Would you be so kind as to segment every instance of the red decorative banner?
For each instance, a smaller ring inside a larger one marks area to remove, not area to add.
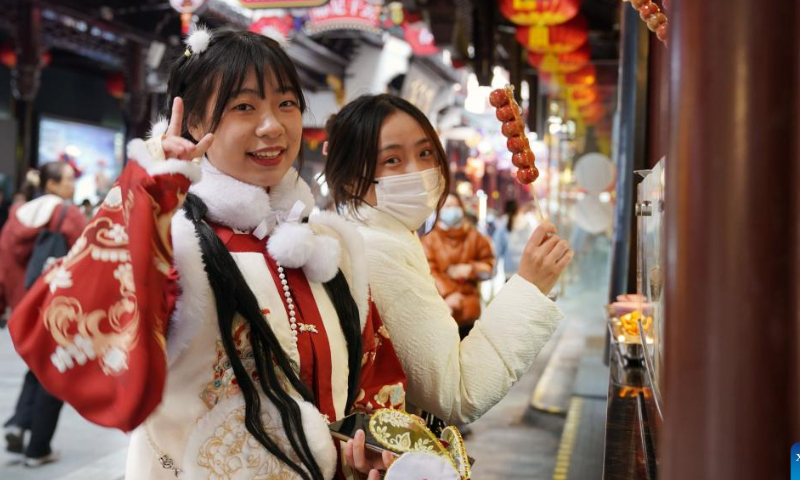
[[[331,0],[239,0],[240,4],[246,8],[255,9],[274,9],[297,8],[308,8],[319,7],[326,4]]]
[[[434,36],[423,22],[416,22],[414,23],[404,23],[402,27],[405,39],[412,48],[412,52],[416,55],[423,56],[436,54],[440,51],[436,46]]]
[[[308,32],[314,34],[329,30],[349,29],[370,31],[376,33],[381,33],[380,26],[380,19],[381,7],[372,4],[366,0],[331,0],[327,5],[309,10],[309,20],[306,25]]]
[[[289,15],[283,15],[285,16],[273,17],[263,17],[251,24],[249,30],[256,33],[270,37],[282,43],[287,40],[293,28],[293,18]]]

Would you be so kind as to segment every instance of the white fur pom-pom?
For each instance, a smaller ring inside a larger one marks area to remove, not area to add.
[[[192,54],[199,54],[205,51],[210,43],[211,35],[210,31],[205,27],[198,27],[195,31],[186,38],[185,43],[190,49]]]
[[[324,235],[315,235],[313,250],[309,259],[303,268],[305,275],[310,281],[318,283],[324,283],[333,279],[339,271],[341,256],[341,250],[340,243],[334,238]]]
[[[274,231],[267,243],[268,250],[271,256],[279,263],[283,266],[289,268],[299,268],[306,265],[312,253],[314,246],[314,234],[307,224],[301,224],[290,222],[286,222],[279,225]]]
[[[158,137],[165,134],[167,130],[168,126],[168,120],[163,116],[159,116],[151,125],[151,127],[147,135],[147,138],[150,139]]]

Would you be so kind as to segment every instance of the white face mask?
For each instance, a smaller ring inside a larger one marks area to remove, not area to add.
[[[443,190],[444,183],[439,168],[432,168],[420,172],[376,178],[377,183],[375,187],[377,199],[376,209],[392,215],[410,230],[417,230],[435,210]]]

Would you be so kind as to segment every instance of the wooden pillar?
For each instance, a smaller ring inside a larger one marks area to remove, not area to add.
[[[711,0],[671,0],[670,21],[670,133],[666,189],[666,214],[668,271],[666,276],[665,413],[661,471],[665,480],[706,479],[744,480],[789,478],[790,446],[800,440],[797,421],[798,329],[800,210],[797,193],[800,170],[797,147],[800,112],[798,39],[800,35],[800,8],[794,1]]]
[[[18,143],[21,147],[21,155],[17,159],[17,185],[20,185],[28,168],[32,166],[33,147],[32,143],[33,117],[33,103],[39,91],[42,66],[42,28],[41,7],[31,0],[26,0],[20,3],[16,37],[17,49],[17,64],[11,73],[11,84],[15,111],[18,124]]]
[[[127,82],[127,92],[124,104],[124,115],[128,139],[144,137],[149,127],[149,120],[146,115],[149,109],[149,99],[146,91],[145,80],[146,69],[143,54],[142,47],[138,44],[134,44],[129,48],[128,57],[128,65],[126,78]]]

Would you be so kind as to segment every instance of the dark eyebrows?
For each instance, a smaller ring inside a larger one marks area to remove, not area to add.
[[[397,149],[403,148],[401,147],[403,146],[396,144],[392,144],[383,147],[378,150],[378,154],[386,150]],[[427,143],[431,143],[430,139],[426,137],[419,140],[414,144],[414,147],[418,147],[423,145]]]

